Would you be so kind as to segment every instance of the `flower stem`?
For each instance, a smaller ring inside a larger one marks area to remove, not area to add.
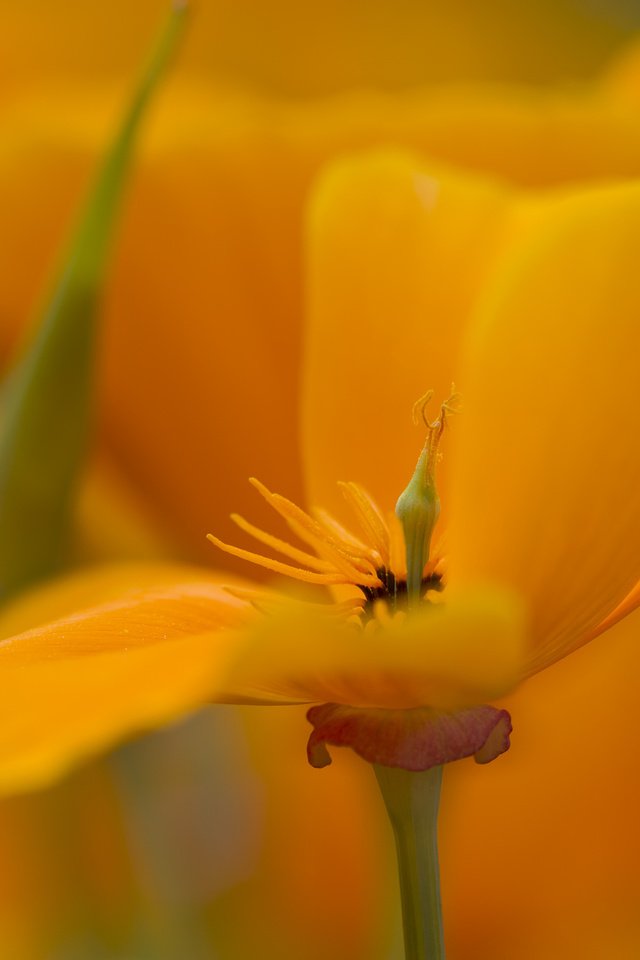
[[[402,769],[373,765],[394,832],[398,862],[406,960],[444,960],[445,956],[441,909],[437,840],[437,820],[443,767],[436,767],[420,772],[413,772]]]

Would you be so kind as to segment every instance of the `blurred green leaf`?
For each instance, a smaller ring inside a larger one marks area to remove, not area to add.
[[[94,352],[102,282],[121,199],[141,118],[181,36],[187,4],[175,2],[168,20],[159,37],[91,191],[44,313],[28,348],[6,382],[2,399],[2,420],[0,424],[0,599],[59,569],[63,561],[77,482],[82,468],[91,422]]]

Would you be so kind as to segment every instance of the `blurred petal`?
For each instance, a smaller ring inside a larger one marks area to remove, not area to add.
[[[486,772],[471,763],[453,764],[445,771],[440,841],[446,934],[450,954],[461,960],[574,960],[633,960],[640,944],[640,919],[637,906],[640,901],[640,832],[636,827],[640,793],[640,769],[637,762],[638,674],[640,670],[640,614],[635,614],[602,639],[531,679],[503,703],[516,719],[517,735],[512,749]]]
[[[640,459],[636,445],[640,416],[637,386],[640,285],[635,261],[640,239],[640,187],[628,185],[581,194],[559,201],[540,225],[505,264],[482,304],[469,344],[466,371],[461,383],[467,404],[457,426],[450,538],[452,581],[488,580],[515,589],[531,606],[534,646],[527,669],[536,671],[574,650],[634,586],[640,573],[637,545],[640,535]]]
[[[168,588],[176,595],[174,588],[179,590],[180,584],[201,584],[217,598],[221,577],[198,567],[171,562],[162,563],[155,561],[146,563],[132,562],[105,564],[84,568],[39,585],[23,593],[0,609],[0,636],[5,638],[17,633],[22,633],[42,624],[68,617],[103,604],[139,598],[141,591],[152,595]],[[227,575],[224,582],[229,583],[230,579]]]
[[[321,701],[361,707],[404,708],[428,705],[445,709],[477,705],[513,687],[521,670],[524,641],[521,611],[511,596],[488,589],[450,597],[448,603],[415,613],[405,619],[395,618],[370,631],[305,609],[305,604],[293,601],[271,615],[255,619],[247,626],[217,699],[226,702],[281,703]]]
[[[448,397],[458,370],[457,357],[465,322],[497,243],[507,201],[504,191],[489,182],[439,173],[418,158],[396,150],[357,156],[329,167],[315,193],[310,220],[310,283],[303,409],[305,473],[313,502],[335,510],[340,501],[336,479],[362,481],[380,505],[390,510],[408,480],[425,437],[410,420],[413,403],[432,387],[438,404]]]
[[[239,708],[249,739],[252,769],[260,777],[263,824],[262,843],[252,876],[223,901],[215,933],[221,957],[239,960],[258,956],[276,960],[325,960],[329,956],[347,960],[366,960],[378,956],[381,930],[371,917],[386,916],[388,892],[379,882],[379,854],[378,841],[386,826],[379,823],[380,813],[375,781],[368,766],[354,756],[343,754],[330,770],[320,773],[305,761],[305,746],[308,727],[302,708],[265,709]],[[250,902],[252,924],[245,923]]]
[[[579,181],[608,180],[613,177],[637,176],[640,171],[640,132],[636,120],[636,111],[603,98],[598,90],[533,89],[513,87],[474,87],[452,86],[437,88],[424,95],[419,146],[432,158],[528,187],[542,187]]]
[[[0,642],[0,699],[2,714],[0,737],[0,791],[10,792],[42,786],[90,754],[103,750],[122,737],[169,722],[203,704],[220,683],[230,650],[222,638],[230,636],[229,632],[211,632],[239,621],[244,607],[205,577],[200,581],[130,595]],[[115,589],[118,579],[116,574],[105,590]]]
[[[168,536],[139,490],[135,488],[116,463],[103,450],[94,454],[85,466],[83,481],[76,500],[74,517],[73,558],[84,564],[111,561],[134,560],[152,562],[176,557],[176,546]]]

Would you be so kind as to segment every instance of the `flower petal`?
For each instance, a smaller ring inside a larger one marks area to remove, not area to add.
[[[247,607],[203,576],[202,580],[178,583],[173,586],[140,591],[0,642],[0,791],[8,792],[39,787],[64,772],[70,765],[130,734],[169,722],[206,702],[221,683],[235,634],[219,628],[238,623]]]
[[[527,668],[530,672],[543,668],[579,646],[635,585],[640,573],[637,545],[640,537],[640,459],[637,448],[640,412],[636,364],[640,345],[640,286],[635,255],[640,243],[640,187],[636,184],[601,189],[569,196],[548,207],[531,236],[516,249],[491,287],[477,316],[461,386],[466,399],[465,413],[456,426],[457,453],[452,498],[450,541],[453,581],[487,580],[516,590],[530,605],[534,645]]]
[[[441,824],[442,875],[446,876],[451,915],[457,918],[452,929],[451,954],[471,960],[618,960],[634,958],[640,939],[640,872],[640,832],[636,827],[640,796],[640,768],[638,764],[638,677],[640,670],[640,612],[616,627],[605,642],[596,643],[524,684],[502,704],[517,721],[517,740],[512,750],[487,773],[468,763],[450,765],[445,778],[447,813]],[[518,876],[518,883],[505,883],[505,878]],[[500,889],[500,909],[496,911],[496,893]]]
[[[173,562],[124,562],[98,565],[81,569],[49,581],[22,593],[0,609],[0,639],[31,630],[36,626],[79,614],[82,618],[92,608],[115,602],[135,602],[141,594],[159,594],[167,587],[174,597],[182,585],[199,585],[202,590],[209,591],[226,603],[229,597],[219,591],[221,576],[195,566]],[[223,581],[228,584],[230,580],[227,575]]]
[[[319,613],[316,605],[311,614],[304,603],[291,599],[267,617],[256,618],[246,627],[217,699],[224,702],[256,703],[331,702],[361,707],[409,708],[427,705],[444,709],[473,706],[491,699],[512,688],[520,676],[524,643],[521,610],[510,595],[490,589],[451,595],[446,604],[436,605],[403,618],[396,617],[371,630]]]
[[[494,248],[506,206],[506,195],[492,183],[459,176],[437,176],[429,166],[412,155],[395,150],[352,157],[331,166],[317,188],[310,219],[310,296],[307,331],[303,432],[306,475],[313,501],[336,510],[341,502],[334,483],[340,478],[362,482],[385,509],[391,509],[408,480],[424,437],[411,422],[412,404],[431,387],[440,403],[447,398],[457,371],[457,354],[464,324]]]

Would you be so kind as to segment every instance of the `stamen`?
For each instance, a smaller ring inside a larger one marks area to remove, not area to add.
[[[337,539],[342,541],[361,556],[366,557],[377,567],[379,558],[376,552],[372,550],[364,543],[349,531],[327,511],[321,508],[314,507],[311,512],[313,516],[327,532]]]
[[[329,536],[325,533],[319,536],[291,518],[288,522],[291,529],[299,538],[314,548],[318,554],[331,562],[333,566],[344,573],[352,583],[359,583],[371,586],[379,585],[379,580],[375,572],[374,565],[366,558],[354,557],[352,553],[346,551]],[[309,522],[314,523],[309,517]]]
[[[314,555],[301,550],[255,526],[238,514],[232,514],[230,519],[245,532],[252,536],[260,542],[288,557],[321,572],[326,572],[332,569],[328,562]]]
[[[369,495],[358,485],[352,482],[339,482],[339,486],[361,525],[364,532],[375,546],[380,558],[377,567],[389,568],[389,531],[385,521],[377,506]]]
[[[367,556],[358,556],[348,544],[342,543],[335,538],[316,521],[293,503],[281,495],[272,493],[258,480],[251,477],[250,481],[264,498],[286,521],[294,532],[304,541],[343,572],[348,579],[344,582],[362,583],[366,585],[375,586],[380,583],[375,573],[375,566]]]
[[[224,552],[277,573],[305,582],[323,585],[353,583],[352,579],[338,572],[329,572],[325,573],[308,571],[225,543],[213,535],[208,533],[207,539]]]

